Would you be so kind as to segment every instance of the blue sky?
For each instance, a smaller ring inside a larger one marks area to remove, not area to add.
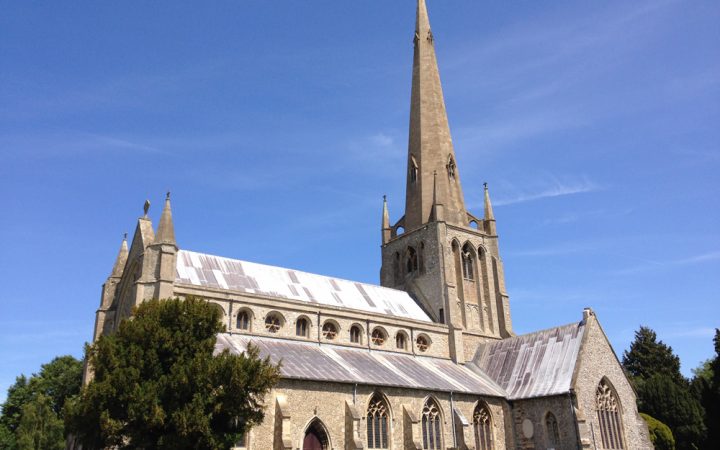
[[[0,277],[0,400],[18,373],[32,373],[57,354],[81,355],[84,341],[90,341],[101,285],[110,272],[123,232],[132,233],[146,197],[153,203],[150,214],[156,223],[165,191],[172,190],[177,240],[182,248],[369,282],[378,282],[381,199],[387,193],[393,221],[402,216],[415,1],[259,1],[189,2],[2,2],[0,21]],[[493,199],[515,330],[521,333],[580,320],[583,306],[594,307],[618,354],[627,347],[640,323],[651,327],[681,355],[684,374],[712,355],[712,330],[720,325],[720,126],[720,6],[713,1],[589,2],[493,2],[428,0],[450,121],[467,204],[481,215],[482,183],[488,181]]]

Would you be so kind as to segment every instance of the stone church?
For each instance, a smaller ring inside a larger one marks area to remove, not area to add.
[[[372,449],[651,449],[646,426],[636,409],[636,396],[593,310],[578,311],[577,322],[518,336],[513,330],[496,225],[489,193],[485,185],[483,217],[473,215],[465,206],[458,165],[453,148],[425,0],[418,0],[415,32],[404,216],[391,223],[386,201],[382,208],[380,286],[180,249],[175,237],[169,193],[156,230],[147,216],[147,205],[129,245],[124,239],[112,272],[103,287],[94,336],[113,332],[134,307],[149,298],[201,296],[221,308],[228,332],[218,336],[216,349],[242,353],[252,343],[275,362],[282,360],[282,379],[266,399],[266,418],[237,442],[237,449],[311,450]]]

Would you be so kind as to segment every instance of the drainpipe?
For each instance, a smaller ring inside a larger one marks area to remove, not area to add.
[[[453,445],[453,449],[457,449],[457,440],[455,426],[455,415],[454,408],[453,393],[454,392],[450,391],[450,410],[451,428]]]
[[[411,337],[409,345],[411,346],[413,356],[415,356],[416,352],[415,351],[414,329],[415,328],[411,328],[410,330],[411,334]]]
[[[371,338],[370,323],[369,319],[366,319],[366,338],[368,351],[371,351]]]
[[[319,309],[317,312],[317,332],[318,344],[320,347],[321,343],[321,314]]]
[[[357,387],[357,383],[356,382],[353,386],[353,405],[356,405]]]

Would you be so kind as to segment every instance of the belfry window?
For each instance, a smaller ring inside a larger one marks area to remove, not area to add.
[[[269,314],[265,320],[265,326],[267,331],[271,333],[277,333],[282,325],[282,321],[280,317],[276,314]]]
[[[620,411],[620,406],[616,395],[613,389],[604,378],[598,386],[596,393],[596,406],[600,430],[602,446],[603,449],[614,449],[612,450],[624,449]]]
[[[436,402],[430,397],[425,403],[422,413],[422,430],[423,450],[438,450],[442,449],[442,428],[440,410]]]
[[[359,326],[355,325],[353,325],[350,330],[350,339],[351,343],[358,343],[358,345],[361,341],[361,330]]]
[[[482,403],[478,403],[473,414],[473,426],[475,435],[476,449],[479,450],[493,450],[492,427],[492,422],[489,410],[486,404]]]
[[[367,447],[371,449],[385,449],[389,448],[389,417],[387,404],[382,396],[376,393],[373,396],[369,404],[367,412]]]
[[[560,443],[559,428],[557,420],[555,416],[550,412],[548,412],[545,419],[546,430],[548,442],[548,447],[552,448],[556,448]]]
[[[236,320],[236,328],[240,330],[248,331],[250,328],[250,317],[248,312],[246,311],[242,311],[238,313]]]
[[[308,320],[304,318],[299,318],[296,322],[296,336],[307,337],[308,335],[308,329],[309,327]]]
[[[330,322],[326,322],[323,326],[322,331],[322,333],[325,338],[325,339],[332,340],[336,338],[338,332],[337,327],[334,323]]]
[[[462,266],[463,278],[467,280],[474,280],[474,256],[472,250],[468,244],[463,246],[461,255],[462,257]]]
[[[379,328],[375,328],[372,332],[371,336],[371,340],[375,346],[382,346],[384,343],[386,339],[386,335],[383,330]]]

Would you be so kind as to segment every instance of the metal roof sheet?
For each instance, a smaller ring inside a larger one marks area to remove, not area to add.
[[[585,322],[580,322],[501,340],[484,343],[478,349],[472,363],[468,364],[471,369],[485,374],[498,383],[507,393],[507,398],[511,400],[561,394],[569,392],[585,326]]]
[[[176,282],[200,286],[271,296],[358,310],[428,322],[432,321],[406,292],[374,285],[356,282],[289,269],[193,252],[185,250],[179,250],[177,260]]]
[[[250,343],[258,348],[261,357],[269,356],[273,364],[282,361],[281,376],[285,378],[399,387],[449,392],[459,392],[472,394],[505,397],[505,392],[498,385],[485,375],[476,373],[462,366],[445,359],[338,346],[297,341],[225,333],[218,335],[215,350],[217,354],[226,349],[235,354],[243,353]]]

